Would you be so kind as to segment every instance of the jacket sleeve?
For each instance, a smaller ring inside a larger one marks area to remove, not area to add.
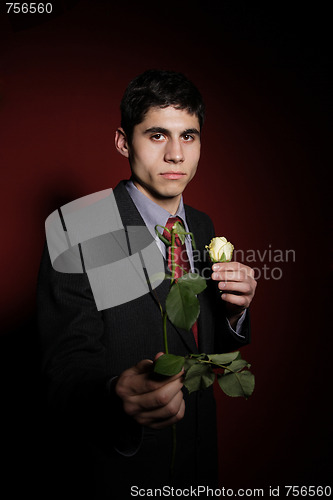
[[[107,372],[105,346],[102,339],[105,334],[102,313],[97,310],[87,275],[86,273],[63,273],[55,271],[52,267],[47,246],[45,245],[40,268],[37,291],[38,320],[42,357],[42,367],[50,407],[67,421],[84,428],[90,439],[99,441],[120,451],[124,448],[124,454],[134,453],[141,441],[141,427],[123,412],[121,402],[113,390],[110,381],[114,374]]]

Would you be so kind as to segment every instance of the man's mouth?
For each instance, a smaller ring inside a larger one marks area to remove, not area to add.
[[[174,180],[179,179],[185,176],[186,174],[183,172],[177,172],[169,171],[161,174],[161,176],[167,179],[169,179]]]

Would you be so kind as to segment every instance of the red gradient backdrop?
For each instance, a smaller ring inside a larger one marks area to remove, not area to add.
[[[217,392],[221,484],[233,488],[293,484],[328,484],[330,476],[330,402],[329,359],[331,342],[328,273],[328,158],[327,26],[325,12],[279,6],[264,9],[242,2],[195,2],[190,5],[171,1],[166,4],[130,2],[116,7],[105,1],[62,2],[57,15],[35,24],[35,19],[1,16],[1,123],[0,140],[2,228],[1,263],[1,352],[2,422],[6,468],[2,469],[13,490],[38,492],[43,481],[38,471],[46,471],[52,451],[43,445],[51,431],[45,423],[40,393],[38,342],[34,325],[35,287],[44,238],[44,220],[52,211],[68,201],[115,185],[129,174],[128,164],[113,148],[114,132],[119,123],[119,102],[128,80],[149,67],[182,70],[198,85],[207,104],[207,117],[203,133],[203,150],[198,172],[185,194],[185,201],[211,215],[219,235],[226,235],[241,251],[256,250],[256,262],[247,263],[267,273],[260,276],[252,313],[253,344],[243,349],[243,356],[251,362],[256,378],[255,394],[247,401],[228,398]],[[283,262],[259,261],[259,253],[269,250],[295,250],[295,261]],[[274,267],[281,267],[282,279],[273,279],[271,272]]]

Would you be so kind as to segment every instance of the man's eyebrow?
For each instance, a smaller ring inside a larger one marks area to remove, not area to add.
[[[169,130],[162,127],[150,127],[144,131],[144,134],[155,133],[161,133],[166,135],[170,134],[170,132]]]
[[[165,134],[166,135],[170,135],[171,133],[169,130],[162,127],[150,127],[144,131],[144,134],[157,133]],[[200,132],[195,128],[190,128],[183,131],[182,131],[181,135],[187,135],[189,134],[200,135]]]
[[[182,135],[192,134],[193,135],[200,135],[200,132],[195,128],[191,128],[184,130],[182,133]]]

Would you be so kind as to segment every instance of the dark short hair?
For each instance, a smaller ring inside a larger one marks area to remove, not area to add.
[[[153,107],[164,108],[170,106],[186,111],[197,116],[201,128],[203,124],[205,112],[205,106],[201,94],[193,83],[183,74],[178,72],[152,69],[148,70],[134,78],[129,84],[123,96],[120,107],[121,111],[121,125],[125,132],[129,142],[131,142],[134,126],[142,122],[146,113]]]

